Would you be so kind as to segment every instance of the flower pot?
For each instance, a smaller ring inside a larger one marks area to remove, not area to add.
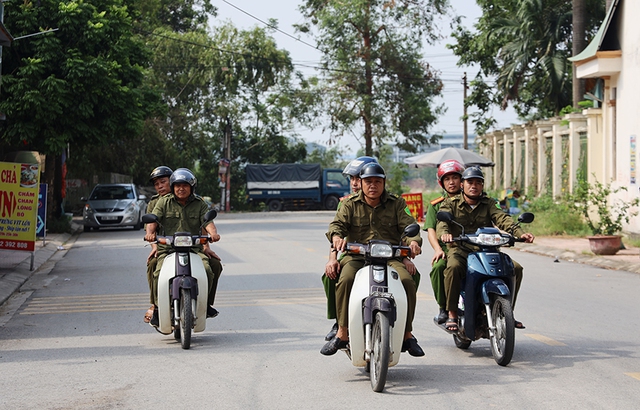
[[[586,238],[589,239],[590,247],[591,251],[596,255],[614,255],[621,249],[622,245],[621,236],[617,235],[600,235],[596,236],[590,236]]]

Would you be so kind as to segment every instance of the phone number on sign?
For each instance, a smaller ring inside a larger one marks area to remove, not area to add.
[[[29,243],[25,242],[9,241],[4,241],[0,240],[0,248],[7,249],[11,249],[28,250],[29,248]]]

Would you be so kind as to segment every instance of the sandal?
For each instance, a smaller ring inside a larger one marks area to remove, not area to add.
[[[151,306],[146,312],[144,316],[144,323],[149,323],[151,320],[152,319],[155,308],[155,306]]]
[[[526,328],[523,324],[522,322],[515,320],[514,327],[517,329],[524,329]]]
[[[446,322],[445,323],[445,329],[449,332],[458,332],[459,329],[458,328],[457,318],[448,318]]]

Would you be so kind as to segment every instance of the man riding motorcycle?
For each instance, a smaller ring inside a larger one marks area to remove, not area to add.
[[[192,172],[185,168],[179,168],[173,172],[170,178],[171,193],[159,199],[152,213],[156,215],[164,231],[164,235],[169,236],[173,235],[177,232],[189,232],[193,235],[201,235],[201,225],[209,206],[199,196],[195,195],[196,179]],[[207,317],[214,317],[218,315],[218,311],[213,306],[218,281],[222,268],[219,257],[207,247],[203,249],[202,245],[196,245],[193,249],[203,261],[207,275],[208,283]],[[156,269],[153,275],[153,286],[154,300],[157,300],[158,278],[165,258],[169,253],[171,249],[168,245],[158,245],[158,260]],[[151,242],[155,241],[158,223],[146,224],[146,231],[145,240]],[[213,242],[217,242],[221,239],[212,221],[203,226]],[[150,324],[158,327],[158,316],[156,307]]]
[[[335,250],[344,251],[348,240],[353,242],[366,243],[373,239],[386,240],[396,244],[400,243],[402,233],[405,227],[415,222],[403,198],[387,192],[385,188],[386,173],[379,164],[371,163],[363,167],[360,173],[362,188],[358,194],[352,195],[342,203],[329,227],[326,235]],[[365,263],[364,257],[354,255],[347,255],[340,260],[341,269],[336,288],[337,311],[339,328],[336,336],[325,344],[320,353],[331,356],[348,345],[348,311],[349,297],[356,273]],[[407,295],[408,309],[403,348],[413,356],[423,356],[424,353],[411,333],[416,301],[417,286],[412,276],[416,272],[410,273],[400,259],[389,262],[399,274]],[[411,249],[411,258],[421,253],[422,239],[418,236],[403,239]]]
[[[495,200],[484,195],[484,175],[478,167],[469,167],[462,173],[462,194],[444,200],[439,210],[451,213],[455,221],[464,227],[465,232],[474,232],[479,228],[494,226],[502,230],[513,233],[514,237],[519,237],[530,243],[534,241],[534,234],[526,233],[520,227],[516,226],[511,216],[496,206]],[[463,230],[456,224],[449,225],[445,222],[439,221],[437,225],[437,235],[443,243],[451,243],[447,253],[447,265],[444,271],[446,302],[448,317],[445,324],[447,330],[453,332],[458,330],[458,303],[461,285],[467,271],[467,256],[473,246],[467,244],[463,247],[456,243],[452,242],[453,238],[459,236]],[[514,304],[521,284],[523,268],[519,263],[513,261],[516,279],[516,288],[514,294]],[[524,325],[516,320],[516,328],[524,329]]]
[[[444,286],[444,270],[447,264],[446,257],[447,248],[445,244],[439,241],[436,232],[436,228],[437,222],[436,215],[443,201],[447,198],[452,197],[460,193],[462,174],[465,168],[461,163],[455,160],[448,160],[441,163],[438,167],[437,175],[438,183],[445,191],[445,195],[431,201],[428,208],[423,229],[428,232],[428,240],[434,250],[434,254],[431,262],[432,268],[430,274],[430,278],[435,299],[439,306],[439,313],[437,317],[437,322],[441,324],[447,320],[448,314],[446,308],[446,296]]]

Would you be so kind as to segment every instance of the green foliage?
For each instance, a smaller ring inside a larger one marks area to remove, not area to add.
[[[573,207],[582,214],[593,235],[617,235],[623,230],[623,223],[629,223],[630,218],[638,215],[638,209],[631,209],[640,205],[640,198],[636,197],[629,201],[624,201],[618,198],[611,198],[622,191],[627,191],[627,187],[623,187],[612,188],[610,183],[605,185],[597,181],[593,184],[588,183],[586,180],[582,179],[571,199],[573,203]],[[592,214],[595,209],[595,215]]]
[[[459,65],[479,64],[481,71],[471,83],[471,92],[467,100],[468,106],[476,106],[477,111],[471,114],[478,134],[486,132],[495,122],[490,114],[493,107],[499,106],[503,109],[512,103],[520,118],[535,119],[557,115],[563,107],[572,104],[572,67],[567,58],[571,56],[572,46],[571,42],[572,4],[564,0],[477,0],[478,5],[482,8],[483,14],[471,30],[461,26],[453,33],[456,43],[449,46],[459,58]],[[604,15],[604,2],[597,0],[586,0],[589,14],[586,20],[587,37],[593,36],[602,22]],[[494,78],[496,82],[495,89],[486,83]]]
[[[426,145],[435,142],[435,137],[429,135],[430,128],[443,111],[443,107],[435,105],[434,99],[442,93],[442,83],[436,74],[422,58],[421,51],[423,38],[430,42],[438,38],[438,31],[434,24],[434,19],[448,10],[448,0],[402,0],[391,2],[384,0],[350,0],[339,2],[322,2],[315,0],[305,0],[300,8],[308,23],[296,26],[301,33],[315,33],[314,40],[322,53],[323,80],[320,84],[320,93],[323,97],[324,110],[330,120],[329,130],[335,138],[360,128],[364,129],[365,155],[372,155],[374,142],[378,147],[400,134],[405,139],[397,144],[413,153],[417,144]]]
[[[49,233],[72,233],[70,220],[64,215],[59,218],[52,217],[47,219],[47,223],[46,228]]]
[[[302,162],[311,164],[318,163],[324,168],[339,168],[343,169],[347,165],[348,161],[340,159],[344,153],[337,147],[333,147],[327,150],[315,149],[310,153],[307,156]]]
[[[528,201],[525,211],[535,213],[535,221],[526,228],[536,235],[569,235],[582,236],[588,234],[588,229],[584,222],[580,213],[575,209],[571,205],[567,200],[554,200],[551,196],[545,195]]]

